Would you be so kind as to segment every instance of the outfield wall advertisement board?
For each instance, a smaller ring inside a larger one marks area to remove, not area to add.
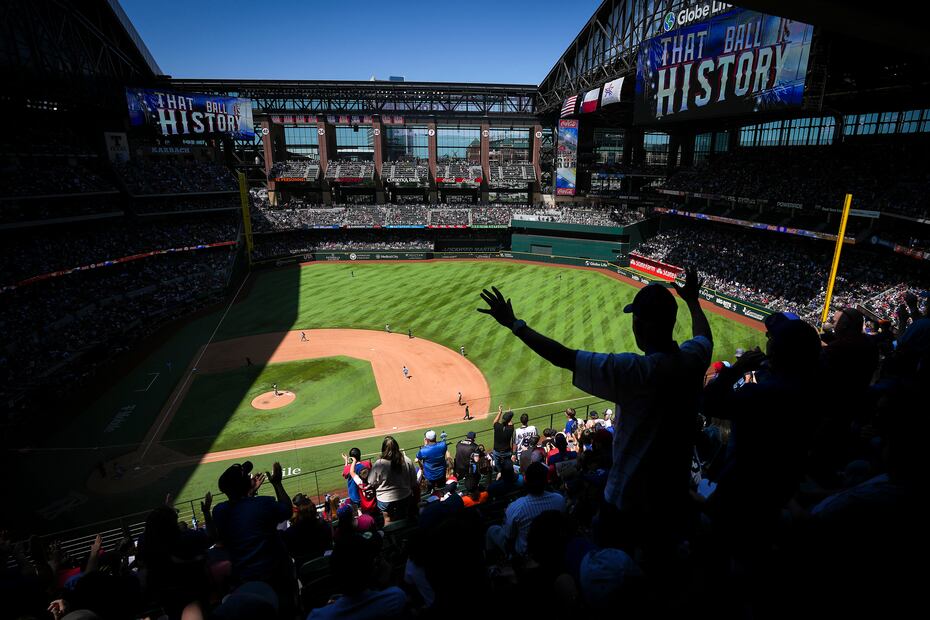
[[[556,195],[576,195],[576,181],[578,134],[578,121],[574,119],[561,119],[559,123],[556,180]]]
[[[126,96],[131,126],[153,126],[163,135],[197,135],[217,133],[228,134],[236,138],[250,139],[255,137],[251,99],[237,98],[163,90],[126,88]]]
[[[671,265],[630,252],[629,256],[631,268],[641,272],[646,273],[666,281],[674,281],[677,276],[681,274],[683,270],[679,267]]]
[[[747,10],[734,8],[703,21],[674,29],[675,20],[666,21],[666,32],[643,43],[638,56],[634,109],[634,122],[642,124],[670,121],[684,121],[717,116],[732,116],[801,106],[814,27],[800,22]]]

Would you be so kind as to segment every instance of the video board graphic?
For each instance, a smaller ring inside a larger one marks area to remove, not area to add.
[[[577,154],[578,140],[578,121],[573,119],[563,119],[559,120],[558,136],[556,181],[556,195],[575,195],[576,189]]]
[[[126,88],[126,97],[131,126],[153,125],[162,135],[192,135],[218,133],[230,134],[234,138],[253,139],[255,135],[251,100],[247,99],[164,90]]]
[[[634,108],[634,122],[640,124],[691,120],[716,116],[742,115],[762,111],[798,107],[802,104],[813,30],[809,24],[747,10],[733,9],[708,20],[667,32],[643,43],[638,58]]]

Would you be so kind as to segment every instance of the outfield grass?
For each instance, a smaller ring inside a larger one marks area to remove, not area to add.
[[[601,351],[636,351],[630,317],[621,312],[637,289],[597,271],[502,262],[454,262],[442,263],[324,263],[252,274],[247,293],[233,305],[214,336],[217,341],[248,335],[297,329],[328,328],[383,329],[388,322],[394,331],[412,330],[416,337],[426,338],[456,350],[462,345],[488,381],[494,410],[498,403],[514,408],[553,402],[534,411],[541,413],[564,408],[562,401],[586,397],[571,385],[570,373],[552,366],[535,355],[508,331],[474,309],[483,305],[478,295],[481,289],[495,284],[512,300],[517,315],[535,329],[572,347]],[[100,460],[131,451],[142,439],[200,345],[206,344],[222,314],[221,310],[184,326],[87,410],[74,415],[72,423],[42,443],[57,450],[23,456],[23,466],[29,470],[57,472],[46,486],[29,490],[31,504],[39,508],[79,490],[84,501],[40,524],[41,529],[50,530],[144,509],[160,502],[166,492],[190,498],[215,489],[218,475],[229,463],[164,468],[164,476],[147,489],[100,498],[87,497],[85,481]],[[246,394],[257,381],[268,384],[267,378],[245,376],[235,389],[203,389],[220,394],[210,407],[179,418],[181,425],[168,429],[173,448],[184,438],[216,450],[238,433],[266,432],[267,442],[292,438],[288,431],[265,422],[248,427],[255,418],[241,417],[238,408],[251,400]],[[708,314],[714,334],[714,359],[732,359],[736,347],[748,348],[765,343],[762,333],[715,314]],[[277,458],[287,467],[299,467],[303,472],[341,463],[340,453],[351,446],[335,444],[304,449],[256,459],[256,466],[264,468]],[[328,398],[332,412],[357,410],[361,407],[344,405],[357,396],[353,390],[331,388],[317,397],[317,386],[311,386],[312,398]],[[685,306],[679,302],[679,322],[674,335],[680,341],[690,337],[691,326]],[[103,432],[116,413],[128,403],[136,408],[114,432]],[[451,435],[490,427],[490,419],[445,428]],[[336,470],[316,476],[323,488],[341,483]],[[416,445],[422,438],[421,430],[399,435],[401,445]],[[380,437],[356,443],[366,454],[380,450]],[[311,475],[295,478],[294,484],[307,485]],[[152,371],[162,373],[146,391]],[[335,420],[328,433],[345,430]],[[215,441],[190,438],[219,435]],[[172,362],[173,372],[166,372],[166,360]],[[186,400],[181,409],[197,408]],[[224,401],[224,393],[237,395]],[[318,429],[300,435],[320,434]],[[233,382],[233,376],[217,380]]]
[[[263,366],[248,366],[224,372],[197,375],[178,409],[163,439],[163,443],[183,453],[197,455],[208,452],[274,443],[291,439],[319,436],[374,427],[371,411],[381,403],[370,363],[365,360],[339,356],[296,362],[274,363]],[[252,407],[251,400],[270,390],[275,383],[281,388],[295,393],[296,400],[284,408],[260,411]]]

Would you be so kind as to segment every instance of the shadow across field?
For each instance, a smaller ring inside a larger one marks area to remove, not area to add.
[[[270,272],[255,271],[244,281],[232,283],[227,300],[207,314],[178,322],[173,335],[142,343],[150,352],[144,358],[137,353],[124,357],[125,363],[141,360],[87,408],[70,416],[60,429],[44,437],[16,456],[15,467],[20,471],[34,471],[43,484],[26,487],[21,505],[3,518],[8,525],[25,524],[29,531],[45,534],[92,523],[119,506],[118,514],[149,510],[184,486],[195,467],[171,468],[163,465],[184,459],[186,455],[161,445],[160,438],[170,427],[171,414],[183,403],[183,393],[189,388],[198,359],[207,344],[243,335],[268,332],[283,333],[292,328],[298,315],[301,270],[295,265]],[[253,385],[248,380],[228,384],[222,398],[196,414],[210,418],[215,429],[223,429]],[[251,354],[250,376],[260,376],[276,343],[268,339],[268,355]]]

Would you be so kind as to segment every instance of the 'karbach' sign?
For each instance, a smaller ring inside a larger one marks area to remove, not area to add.
[[[229,134],[237,138],[254,138],[255,134],[250,99],[178,92],[165,90],[133,89],[126,88],[126,94],[131,126],[154,125],[162,135],[179,135],[220,133]]]

